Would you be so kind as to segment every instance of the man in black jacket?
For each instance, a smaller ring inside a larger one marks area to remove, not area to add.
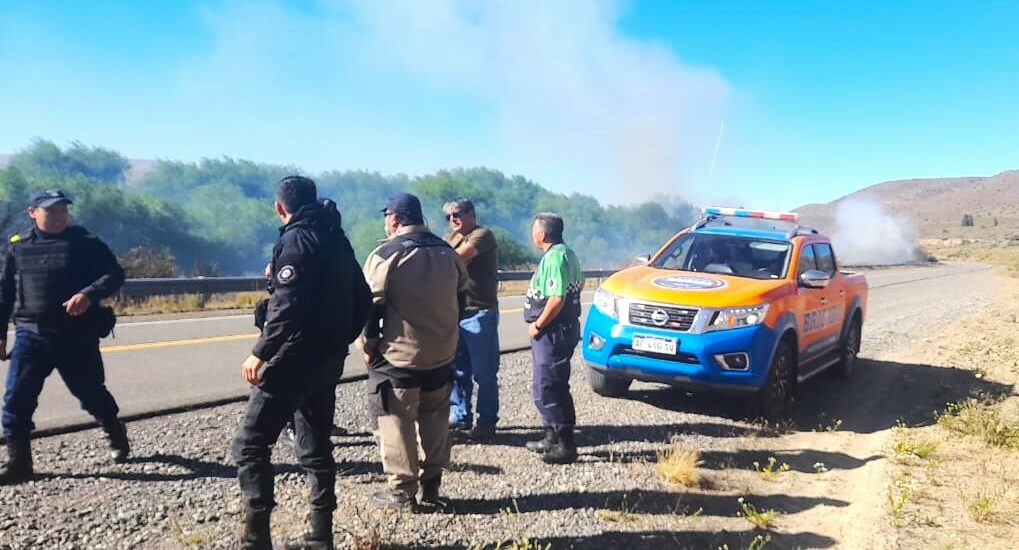
[[[340,215],[331,201],[318,202],[314,181],[298,175],[282,178],[276,190],[275,210],[283,225],[273,253],[271,293],[261,336],[242,366],[243,377],[254,386],[248,402],[248,408],[233,444],[233,454],[238,466],[238,476],[246,507],[246,523],[241,545],[245,548],[271,548],[270,513],[274,506],[271,449],[289,420],[295,421],[295,453],[310,479],[311,530],[293,548],[333,548],[332,515],[335,508],[335,468],[330,437],[335,401],[335,388],[349,344],[362,329],[371,294],[340,224]]]
[[[125,428],[118,418],[119,408],[104,383],[104,370],[98,340],[112,329],[113,314],[105,316],[98,303],[117,291],[124,281],[124,272],[109,248],[99,239],[80,226],[71,226],[68,206],[72,202],[60,190],[47,190],[37,195],[29,205],[28,214],[34,223],[31,229],[10,237],[0,270],[0,360],[8,360],[6,338],[8,321],[13,317],[16,325],[16,338],[7,375],[2,422],[8,450],[8,463],[0,469],[0,484],[21,482],[33,474],[29,435],[34,427],[32,419],[45,380],[55,367],[71,392],[106,432],[115,462],[126,462],[130,450]]]

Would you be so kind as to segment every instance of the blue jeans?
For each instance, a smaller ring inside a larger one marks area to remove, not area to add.
[[[454,376],[450,418],[451,422],[472,425],[473,421],[471,402],[474,382],[478,384],[477,403],[478,425],[494,426],[498,423],[499,393],[497,374],[499,368],[500,354],[498,331],[499,309],[484,309],[471,314],[460,321],[460,335],[457,353],[454,365]]]
[[[2,420],[4,436],[9,439],[28,439],[34,427],[32,420],[44,382],[55,367],[68,389],[80,402],[83,408],[103,426],[112,426],[117,422],[118,406],[105,385],[104,370],[97,337],[68,331],[55,334],[42,335],[23,328],[17,328],[6,383]]]

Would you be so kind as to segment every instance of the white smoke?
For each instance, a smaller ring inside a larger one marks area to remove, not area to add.
[[[620,2],[601,0],[564,0],[552,2],[479,2],[467,0],[339,0],[337,6],[352,7],[357,21],[362,56],[386,61],[420,76],[435,86],[467,95],[485,105],[497,136],[501,169],[524,174],[559,191],[581,191],[615,203],[647,198],[656,193],[677,194],[693,173],[707,171],[720,118],[719,109],[730,89],[716,72],[683,64],[667,46],[627,36],[619,31]]]
[[[838,203],[836,212],[835,229],[830,236],[841,264],[850,265],[882,265],[895,264],[915,260],[917,243],[914,229],[907,218],[887,213],[877,200],[866,198],[851,198]]]

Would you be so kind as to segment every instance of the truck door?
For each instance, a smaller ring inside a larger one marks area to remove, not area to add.
[[[818,321],[818,354],[834,348],[838,343],[844,318],[846,294],[845,282],[838,271],[831,245],[827,243],[815,243],[813,245],[817,269],[831,276],[831,281],[825,289],[818,289],[822,297],[821,302],[822,309]]]
[[[821,358],[837,344],[838,331],[841,321],[836,316],[840,308],[836,301],[838,293],[836,281],[831,281],[826,288],[811,288],[798,284],[798,293],[800,310],[800,365],[808,367],[801,370],[801,375],[809,374],[811,361]],[[820,270],[831,276],[835,270],[830,246],[825,243],[806,243],[801,248],[797,276],[798,283],[800,276],[810,270]]]
[[[798,290],[798,300],[797,315],[799,323],[799,356],[801,362],[816,354],[820,335],[817,329],[817,313],[826,305],[822,302],[828,300],[824,289],[816,289],[803,286],[799,283],[801,276],[808,271],[817,269],[815,252],[812,244],[806,243],[801,246],[797,265],[796,278]]]

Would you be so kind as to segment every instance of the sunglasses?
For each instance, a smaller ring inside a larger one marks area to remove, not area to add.
[[[452,213],[448,213],[445,217],[447,221],[449,221],[453,219],[462,219],[462,213],[458,212],[454,212]]]

